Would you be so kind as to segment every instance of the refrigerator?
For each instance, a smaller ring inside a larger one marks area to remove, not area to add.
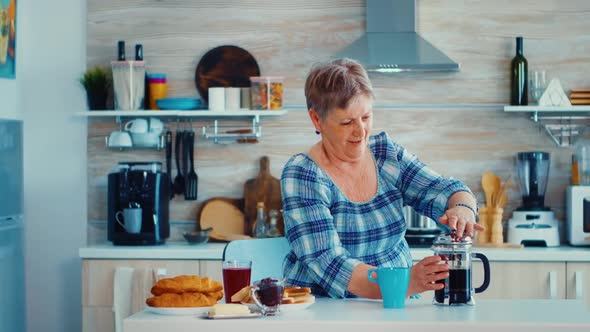
[[[0,302],[0,332],[25,332],[25,277],[24,250],[23,185],[23,128],[22,121],[0,119],[0,285],[1,289]]]

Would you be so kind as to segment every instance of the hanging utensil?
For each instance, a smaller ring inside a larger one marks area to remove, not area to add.
[[[186,201],[190,199],[186,196],[190,196],[188,191],[189,187],[188,178],[189,167],[190,147],[189,139],[190,139],[190,130],[184,130],[182,137],[182,159],[181,163],[182,167],[182,171],[184,176],[184,187],[183,194]]]
[[[183,131],[177,129],[175,140],[175,160],[177,168],[177,174],[174,180],[174,193],[179,194],[179,195],[184,193],[184,189],[185,181],[183,175],[181,171],[181,155],[182,153],[181,148],[183,140]]]
[[[185,200],[196,200],[198,192],[198,176],[195,171],[194,154],[194,149],[195,135],[193,131],[190,131],[188,137],[187,145],[189,146],[189,152],[190,170],[187,175],[185,194]]]
[[[174,184],[172,176],[171,164],[172,146],[172,132],[168,129],[165,134],[165,150],[166,166],[166,170],[168,175],[170,179],[170,190],[169,188],[170,196],[171,200],[174,196]]]

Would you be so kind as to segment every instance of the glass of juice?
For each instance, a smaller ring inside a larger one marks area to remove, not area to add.
[[[234,260],[230,261],[223,261],[223,277],[225,297],[225,303],[231,303],[231,297],[243,288],[250,285],[251,277],[251,271],[252,261],[237,261]]]

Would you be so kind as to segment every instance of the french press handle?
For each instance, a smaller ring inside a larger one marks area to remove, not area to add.
[[[483,264],[484,272],[484,280],[481,286],[477,288],[475,288],[475,293],[481,293],[485,291],[488,287],[490,282],[490,266],[488,258],[484,255],[480,253],[473,253],[473,257],[481,260]]]

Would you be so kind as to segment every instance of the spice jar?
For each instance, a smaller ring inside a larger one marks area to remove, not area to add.
[[[250,108],[253,110],[277,110],[282,108],[283,102],[283,77],[250,77],[251,85],[251,89],[250,93],[251,99],[251,103]]]

